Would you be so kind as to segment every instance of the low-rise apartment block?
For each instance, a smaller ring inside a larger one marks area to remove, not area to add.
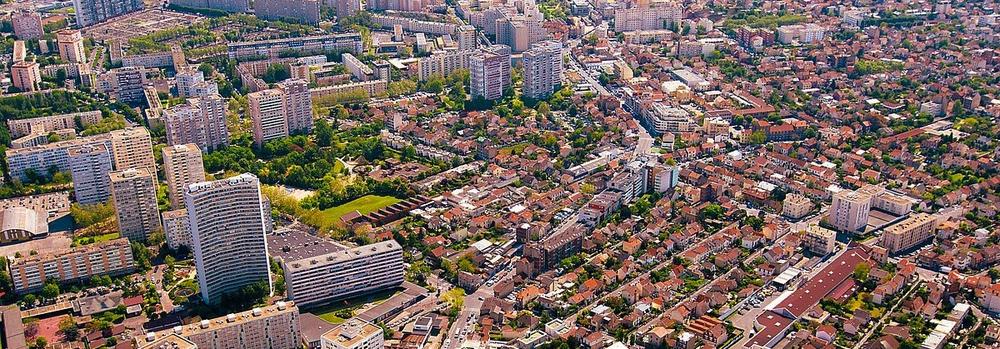
[[[283,302],[279,301],[273,305],[216,318],[173,328],[172,333],[186,339],[195,344],[198,349],[227,349],[231,348],[254,349],[301,349],[301,341],[298,317],[300,312],[294,302]]]
[[[890,254],[898,253],[915,247],[925,242],[933,237],[937,226],[937,221],[935,217],[926,213],[918,213],[899,223],[886,228],[883,232],[878,245],[887,249]]]
[[[280,259],[284,272],[288,298],[303,306],[324,304],[333,301],[398,287],[404,281],[404,272],[402,250],[399,244],[392,240],[351,248],[344,247],[303,232],[291,230],[284,230],[268,236],[268,247],[271,256]]]
[[[55,280],[61,283],[65,283],[77,281],[85,281],[95,276],[106,275],[121,275],[131,272],[135,267],[130,245],[127,239],[122,238],[102,243],[95,243],[48,254],[42,254],[24,257],[14,260],[10,265],[11,276],[15,291],[20,294],[37,291],[43,287],[46,280]]]

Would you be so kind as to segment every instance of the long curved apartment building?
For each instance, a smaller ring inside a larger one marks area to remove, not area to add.
[[[208,304],[217,303],[223,294],[237,291],[243,287],[261,281],[271,282],[265,234],[265,220],[258,177],[250,174],[243,174],[226,179],[190,184],[185,193],[185,197],[198,279],[202,297]]]

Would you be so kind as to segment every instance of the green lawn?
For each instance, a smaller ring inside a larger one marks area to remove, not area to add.
[[[307,312],[313,314],[330,323],[335,325],[343,323],[348,319],[354,316],[357,311],[364,305],[370,303],[377,305],[387,300],[398,292],[395,290],[387,290],[369,295],[357,297],[332,303],[307,310]]]
[[[109,241],[120,238],[120,233],[107,233],[109,234],[95,235],[97,236],[75,237],[74,240],[80,245],[85,245],[95,243],[99,243]]]
[[[362,214],[366,214],[391,205],[402,200],[389,196],[366,195],[342,205],[330,208],[320,211],[318,218],[320,221],[319,223],[324,226],[336,225],[341,223],[340,219],[343,215],[356,210]]]

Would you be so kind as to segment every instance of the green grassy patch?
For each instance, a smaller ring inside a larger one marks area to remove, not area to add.
[[[340,218],[349,212],[357,211],[363,215],[394,204],[402,200],[389,196],[367,195],[341,205],[323,210],[319,212],[315,219],[318,220],[317,224],[321,226],[330,226],[341,224]]]
[[[120,238],[120,233],[110,233],[92,236],[74,237],[74,241],[79,245],[86,245],[95,243],[99,243],[114,240]]]
[[[340,324],[353,317],[362,306],[369,303],[375,305],[382,303],[395,295],[397,290],[393,289],[372,294],[334,302],[314,308],[306,310],[306,312],[313,314],[330,323],[335,325]]]

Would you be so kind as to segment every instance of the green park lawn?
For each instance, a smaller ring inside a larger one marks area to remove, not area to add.
[[[356,210],[363,215],[391,205],[402,200],[389,196],[367,195],[341,205],[320,211],[319,218],[321,225],[326,226],[337,225],[341,223],[340,218],[344,215]]]
[[[335,325],[340,324],[352,317],[366,304],[377,305],[387,300],[397,293],[397,290],[386,290],[369,295],[361,296],[341,301],[337,301],[315,308],[307,310],[307,312],[313,314],[330,323]]]

